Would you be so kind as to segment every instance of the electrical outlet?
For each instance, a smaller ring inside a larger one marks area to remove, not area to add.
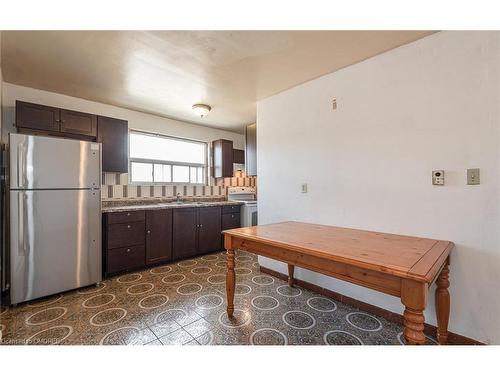
[[[435,170],[433,171],[432,172],[432,184],[435,185],[445,185],[444,170]]]
[[[475,168],[471,169],[467,169],[467,184],[470,185],[479,185],[480,183],[480,169],[478,168]]]
[[[303,183],[301,186],[301,192],[303,193],[307,193],[308,189],[307,183]]]

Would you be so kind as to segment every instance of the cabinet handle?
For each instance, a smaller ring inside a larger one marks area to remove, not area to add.
[[[130,216],[131,215],[129,211],[127,214],[127,216]]]
[[[148,229],[147,234],[150,234],[152,232],[149,230]]]
[[[200,229],[203,225],[201,224],[199,225]]]
[[[234,215],[231,215],[231,218],[234,218]]]
[[[127,225],[127,228],[130,229],[131,227],[131,225]]]
[[[125,251],[128,253],[132,250],[129,248]]]

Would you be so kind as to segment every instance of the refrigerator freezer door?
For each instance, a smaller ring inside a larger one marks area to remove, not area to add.
[[[10,190],[11,223],[10,231],[11,303],[17,303],[96,283],[101,281],[101,233],[100,192],[96,190],[62,190],[18,191]]]
[[[18,134],[10,134],[10,189],[67,189],[90,188],[100,188],[100,144],[98,143],[49,137]]]

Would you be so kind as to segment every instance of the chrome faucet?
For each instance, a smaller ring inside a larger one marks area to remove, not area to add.
[[[176,203],[182,203],[181,194],[179,193],[177,193],[176,198]]]

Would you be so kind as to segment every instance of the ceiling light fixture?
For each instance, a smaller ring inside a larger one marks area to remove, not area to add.
[[[206,116],[211,110],[211,108],[209,105],[203,104],[194,104],[192,107],[193,111],[199,116],[202,118]]]

